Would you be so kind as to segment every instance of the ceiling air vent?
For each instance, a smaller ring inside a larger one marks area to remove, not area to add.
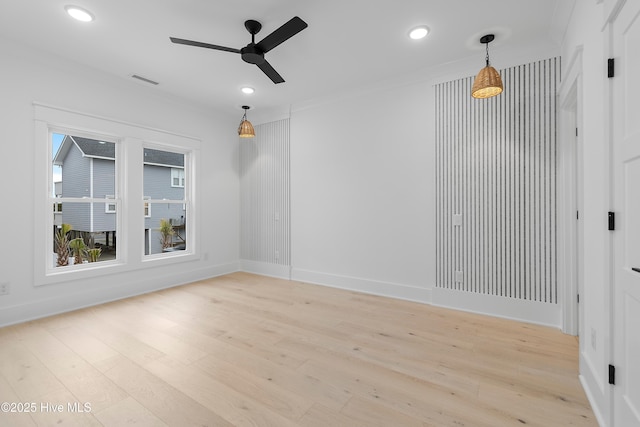
[[[149,79],[135,74],[130,76],[133,78],[139,80],[146,83],[154,85],[158,85],[159,83],[150,79]]]

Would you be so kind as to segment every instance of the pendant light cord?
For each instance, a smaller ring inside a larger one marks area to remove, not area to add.
[[[486,66],[489,66],[490,65],[489,60],[489,52],[488,48],[489,44],[487,41],[486,46]]]

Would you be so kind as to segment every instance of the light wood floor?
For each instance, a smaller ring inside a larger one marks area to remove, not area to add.
[[[32,322],[0,329],[0,402],[36,403],[35,413],[0,413],[0,426],[68,425],[87,426],[337,426],[597,426],[596,421],[578,380],[577,339],[553,329],[448,310],[424,305],[241,273],[235,274]]]

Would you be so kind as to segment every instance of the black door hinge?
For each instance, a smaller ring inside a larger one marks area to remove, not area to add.
[[[610,364],[609,367],[609,384],[611,385],[615,385],[615,366],[614,366]]]
[[[577,303],[580,303],[580,294],[577,294]]]
[[[615,62],[614,58],[609,58],[607,62],[607,74],[608,78],[613,78],[615,73]]]
[[[615,213],[613,212],[608,212],[608,230],[610,231],[614,231],[615,229]]]

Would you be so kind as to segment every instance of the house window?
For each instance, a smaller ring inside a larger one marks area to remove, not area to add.
[[[104,197],[108,200],[105,204],[105,213],[116,213],[115,195],[108,195]]]
[[[49,132],[49,138],[51,155],[49,181],[49,201],[53,206],[53,231],[48,237],[50,243],[46,245],[54,250],[48,257],[48,271],[83,268],[89,264],[116,259],[116,238],[118,227],[116,212],[119,203],[115,177],[117,157],[116,143],[98,136],[67,133]]]
[[[171,186],[174,187],[180,187],[184,188],[185,184],[185,173],[184,169],[171,168]]]
[[[189,153],[166,148],[144,147],[143,179],[143,191],[148,197],[144,204],[148,207],[149,215],[145,215],[145,256],[152,256],[162,254],[164,256],[182,254],[189,246],[188,232],[187,228],[190,224],[188,207],[190,203],[188,196],[189,184],[188,178],[190,157]]]
[[[148,200],[150,200],[150,197],[146,196],[144,198],[144,217],[146,218],[150,218],[151,216],[151,205]]]
[[[165,265],[199,260],[194,178],[201,142],[196,139],[115,120],[34,103],[35,124],[34,159],[37,165],[34,177],[40,190],[34,192],[34,212],[42,213],[34,216],[34,283],[38,286],[79,280],[91,287],[93,278],[103,283],[112,275],[133,270],[149,270]],[[165,230],[163,248],[161,227]],[[172,186],[173,178],[177,178],[177,186]],[[114,279],[114,285],[121,285]]]

